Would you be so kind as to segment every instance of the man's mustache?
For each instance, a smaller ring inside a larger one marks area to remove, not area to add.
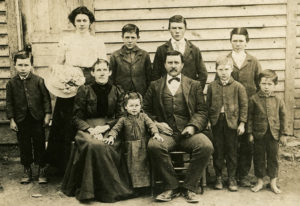
[[[176,68],[172,68],[170,71],[170,72],[177,71],[177,69]]]

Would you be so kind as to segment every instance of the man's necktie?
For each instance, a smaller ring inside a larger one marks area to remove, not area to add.
[[[180,82],[180,78],[178,77],[174,77],[168,80],[169,85],[173,80],[175,80],[179,82]]]

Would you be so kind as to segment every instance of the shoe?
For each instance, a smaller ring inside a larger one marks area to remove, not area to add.
[[[27,184],[31,182],[32,180],[32,170],[30,166],[28,167],[24,167],[24,173],[22,178],[20,182],[22,184]]]
[[[155,198],[157,200],[155,201],[167,202],[171,201],[174,198],[180,195],[180,193],[176,190],[168,190],[160,194]]]
[[[197,203],[199,202],[199,198],[198,200],[196,193],[189,190],[186,190],[183,194],[183,196],[188,203]]]
[[[229,191],[236,192],[234,191],[238,191],[238,188],[237,183],[235,179],[236,178],[229,178],[229,182],[228,187]]]
[[[250,187],[251,185],[251,184],[247,177],[242,177],[241,179],[240,177],[239,185],[242,187]]]
[[[223,188],[223,186],[222,177],[220,176],[216,178],[216,180],[214,188],[218,190],[222,190]]]
[[[39,171],[38,182],[40,184],[47,184],[48,182],[46,175],[46,168],[44,167],[40,168],[42,167],[39,167]]]

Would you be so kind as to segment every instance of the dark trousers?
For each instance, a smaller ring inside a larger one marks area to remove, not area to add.
[[[256,138],[254,135],[254,166],[255,176],[259,178],[263,178],[266,174],[271,178],[276,178],[278,175],[278,153],[279,145],[277,140],[275,140],[271,133],[269,129],[268,130],[265,135],[261,138]]]
[[[23,122],[17,123],[18,130],[17,135],[18,142],[20,151],[21,163],[23,165],[28,168],[33,162],[38,165],[42,167],[45,166],[45,131],[43,125],[43,120],[36,120],[32,117],[30,113],[28,112]],[[33,147],[33,152],[32,150]]]
[[[179,187],[179,183],[176,177],[176,174],[172,164],[171,158],[169,152],[174,150],[179,149],[192,154],[192,156],[189,167],[187,171],[183,186],[185,188],[192,191],[197,192],[198,184],[203,172],[207,165],[210,157],[213,152],[213,146],[210,140],[203,133],[198,133],[188,138],[178,137],[178,138],[161,134],[160,135],[164,138],[164,142],[160,142],[151,138],[148,144],[148,149],[151,162],[155,172],[155,176],[162,180],[164,183],[164,189],[166,190],[175,189]]]
[[[247,176],[250,170],[252,162],[253,154],[253,144],[249,143],[249,139],[248,137],[247,130],[243,135],[239,136],[238,137],[239,144],[238,153],[238,162],[237,175],[239,178],[239,179],[243,178]],[[247,128],[247,124],[245,124],[245,128]]]
[[[232,129],[228,127],[225,115],[224,113],[221,113],[218,120],[217,124],[212,127],[213,137],[214,135],[213,142],[214,148],[213,161],[215,172],[216,172],[216,176],[222,176],[222,169],[224,165],[224,158],[226,161],[227,170],[228,174],[228,177],[235,177],[236,173],[237,163],[237,156],[238,142],[237,133],[236,129]]]

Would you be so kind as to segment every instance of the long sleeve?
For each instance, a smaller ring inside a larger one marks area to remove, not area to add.
[[[108,136],[112,136],[115,140],[116,139],[118,135],[122,130],[124,125],[125,117],[121,117],[123,118],[120,118],[110,131],[109,130]]]
[[[147,92],[146,93],[144,98],[144,102],[143,109],[146,114],[153,120],[156,120],[157,118],[153,113],[153,100],[152,98],[154,94],[153,95],[154,91],[154,82],[152,82],[148,88]]]
[[[165,71],[164,64],[162,49],[159,47],[158,47],[156,52],[155,55],[153,63],[152,82],[154,80],[156,80],[162,77],[163,73],[164,69]]]
[[[73,115],[73,122],[77,129],[80,130],[86,130],[90,127],[88,123],[85,121],[87,112],[86,110],[87,102],[85,87],[86,86],[81,86],[78,90],[77,95],[76,95],[74,100]]]
[[[255,111],[254,110],[254,102],[252,98],[250,98],[248,108],[248,123],[247,130],[248,134],[252,134],[253,132],[253,116]]]
[[[13,101],[14,101],[12,92],[11,83],[10,81],[9,81],[6,86],[6,110],[7,118],[9,119],[14,118],[14,110]]]
[[[40,79],[39,80],[39,87],[42,94],[44,110],[45,113],[50,113],[48,114],[52,113],[51,100],[50,95],[48,91],[45,86],[44,81],[42,78]]]
[[[147,54],[144,67],[145,68],[146,80],[147,88],[149,87],[150,83],[152,80],[152,71],[151,62],[149,54]]]
[[[283,100],[281,98],[280,100],[279,110],[280,126],[280,135],[288,135],[288,125],[287,114],[285,104]]]
[[[240,85],[238,89],[239,106],[240,113],[239,116],[239,122],[243,122],[245,123],[247,122],[248,114],[248,98],[246,90],[244,87],[245,86]]]
[[[207,70],[202,57],[200,50],[197,48],[196,62],[196,66],[198,75],[198,79],[201,83],[202,90],[204,90],[206,83],[208,75]]]
[[[156,134],[154,133],[159,133],[158,129],[154,122],[149,118],[147,114],[143,114],[145,122],[146,125],[151,132],[152,135]]]
[[[262,69],[260,64],[258,60],[256,60],[255,72],[255,76],[254,79],[256,87],[256,91],[260,90],[259,89],[259,74],[261,73]]]

